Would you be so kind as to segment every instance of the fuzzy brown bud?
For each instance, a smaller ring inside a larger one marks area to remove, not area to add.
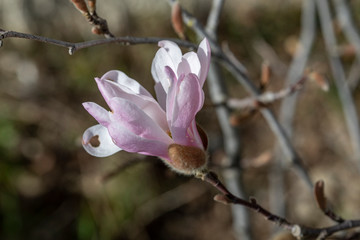
[[[175,171],[187,175],[192,175],[206,168],[207,158],[206,154],[204,150],[197,147],[180,145],[178,144],[171,144],[168,149],[170,161],[165,162]]]

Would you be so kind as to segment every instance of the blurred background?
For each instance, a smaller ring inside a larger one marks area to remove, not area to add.
[[[0,52],[0,240],[95,239],[233,239],[232,218],[230,207],[213,201],[216,190],[201,181],[173,173],[159,159],[122,152],[106,158],[95,158],[86,153],[80,145],[83,131],[97,122],[82,108],[82,102],[91,101],[106,106],[93,79],[112,69],[121,70],[138,81],[152,93],[154,84],[150,72],[151,62],[157,49],[156,45],[123,46],[111,44],[83,49],[70,56],[67,49],[29,40],[4,39]],[[327,75],[330,81],[330,91],[324,92],[313,82],[307,82],[299,95],[294,126],[294,145],[303,158],[313,180],[325,179],[326,193],[337,213],[347,218],[360,217],[360,177],[355,163],[351,161],[351,149],[340,103],[330,75],[322,37],[318,34],[307,66]],[[258,84],[263,60],[269,60],[274,72],[268,90],[277,91],[284,88],[284,79],[296,47],[300,29],[301,1],[274,1],[228,0],[225,4],[219,27],[219,41],[228,43],[231,50],[246,67],[251,78]],[[78,42],[102,38],[92,34],[88,23],[69,1],[27,0],[0,0],[0,28],[39,35],[70,42]],[[110,30],[117,36],[136,36],[177,37],[171,26],[169,4],[164,0],[106,0],[97,2],[97,14],[107,20]],[[254,196],[264,207],[269,207],[269,178],[273,163],[273,150],[277,140],[260,114],[255,113],[240,122],[239,131],[241,137],[245,192],[246,196]],[[317,208],[311,191],[292,170],[286,173],[285,198],[286,217],[291,221],[315,227],[325,226],[331,223]],[[209,135],[211,168],[217,172],[223,158],[222,136],[211,101],[207,98],[204,108],[196,118]],[[261,216],[251,213],[254,239],[272,239],[282,234]],[[205,24],[211,4],[206,0],[180,0],[181,5],[201,21]],[[231,97],[242,98],[249,96],[227,71],[223,72]],[[355,23],[359,24],[360,2],[350,0]],[[355,55],[350,52],[342,55],[342,59],[348,69]],[[360,106],[359,90],[355,86],[353,92],[356,104]],[[339,32],[340,44],[347,44]],[[277,113],[278,103],[270,107]]]

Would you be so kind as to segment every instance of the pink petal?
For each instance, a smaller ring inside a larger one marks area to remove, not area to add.
[[[199,76],[200,85],[203,86],[204,83],[208,74],[210,64],[211,56],[211,49],[209,43],[205,37],[200,44],[197,53],[198,57],[200,61],[201,66],[201,70]]]
[[[84,108],[98,121],[101,125],[106,126],[109,124],[110,120],[109,116],[109,112],[97,104],[92,102],[87,102],[83,103]]]
[[[127,100],[119,98],[112,98],[110,105],[114,112],[111,116],[112,123],[123,126],[128,131],[142,138],[160,141],[166,144],[170,144],[172,141],[171,139],[164,129],[156,122],[151,118],[141,109],[135,104]],[[122,139],[115,138],[117,145],[121,146]],[[164,113],[163,117],[165,122],[166,120],[165,115]]]
[[[195,146],[199,148],[204,149],[204,146],[199,133],[197,127],[195,119],[191,124],[189,128],[187,133],[189,137],[189,139],[193,140],[194,145],[192,146]]]
[[[166,100],[167,94],[162,86],[160,82],[156,82],[154,87],[157,99],[158,102],[161,107],[165,112],[166,109]]]
[[[111,106],[111,102],[113,98],[121,98],[126,99],[137,105],[141,109],[150,117],[162,127],[162,129],[167,130],[168,128],[164,111],[152,96],[149,97],[145,95],[136,94],[132,92],[125,88],[125,86],[116,83],[111,81],[105,80],[97,80],[99,88],[104,98],[110,107]]]
[[[123,149],[128,152],[136,152],[141,154],[161,157],[167,159],[168,157],[168,148],[169,144],[164,142],[152,139],[148,139],[137,135],[130,131],[128,127],[118,123],[114,122],[108,126],[109,132],[113,139],[115,139],[115,144]]]
[[[172,136],[175,142],[181,144],[185,145],[189,144],[189,139],[185,136],[187,136],[187,130],[195,118],[196,113],[199,111],[203,103],[201,86],[199,85],[198,78],[195,74],[188,74],[182,81],[178,81],[177,87],[177,91],[176,98],[174,104],[172,115],[170,120],[171,123],[170,128]]]
[[[153,96],[143,87],[135,80],[130,78],[124,73],[120,71],[114,70],[113,70],[104,74],[101,78],[101,80],[110,80],[115,82],[121,85],[123,89],[123,90],[129,92],[136,94],[143,95],[145,95],[149,97]]]
[[[183,80],[184,76],[185,75],[181,75],[181,79],[178,80],[175,74],[171,68],[167,66],[166,65],[165,70],[166,74],[171,83],[168,94],[167,93],[166,108],[166,112],[167,120],[169,127],[171,124],[172,118],[174,110],[174,106],[176,99],[177,92],[178,90],[177,86],[178,82]]]
[[[96,125],[89,128],[84,132],[83,137],[82,144],[85,150],[90,154],[97,157],[106,157],[111,155],[121,150],[118,146],[115,145],[110,136],[107,129],[103,126],[99,124],[100,125]]]
[[[199,76],[199,75],[201,68],[200,62],[197,54],[193,52],[188,52],[183,56],[181,61],[179,64],[177,71],[178,76],[180,76],[182,74],[194,73],[195,75]]]

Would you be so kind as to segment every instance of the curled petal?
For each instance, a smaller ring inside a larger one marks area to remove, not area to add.
[[[84,108],[98,121],[101,125],[106,126],[109,124],[110,120],[109,116],[109,112],[97,104],[92,102],[87,102],[83,103]]]
[[[133,94],[144,95],[150,97],[152,97],[152,95],[134,79],[130,78],[124,73],[120,71],[114,70],[113,70],[104,74],[101,78],[101,80],[110,80],[115,82],[121,85],[123,89],[123,90]]]
[[[109,134],[107,128],[99,124],[91,127],[86,130],[83,135],[82,144],[85,150],[90,154],[97,157],[106,157],[111,155],[121,150],[122,149],[117,146],[116,146],[112,140],[112,139]]]
[[[110,104],[115,113],[111,115],[112,124],[113,123],[116,125],[122,126],[128,131],[142,138],[155,140],[163,142],[167,144],[171,143],[172,141],[168,134],[167,135],[166,130],[162,129],[161,126],[150,117],[141,109],[135,104],[127,100],[120,98],[113,98]],[[125,149],[121,144],[124,139],[115,138],[118,146]],[[166,121],[164,114],[164,121]]]
[[[198,49],[197,53],[201,66],[201,68],[199,76],[200,85],[203,86],[204,83],[208,74],[210,64],[211,56],[211,49],[209,43],[205,37],[200,44]]]

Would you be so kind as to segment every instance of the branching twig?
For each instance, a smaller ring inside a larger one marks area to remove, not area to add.
[[[307,78],[308,77],[304,76],[296,83],[288,87],[277,92],[266,92],[256,97],[254,97],[243,99],[228,99],[227,103],[229,107],[237,110],[242,109],[256,109],[273,103],[278,100],[282,99],[289,96],[293,94],[302,88]]]
[[[219,191],[223,194],[216,195],[214,199],[219,202],[226,204],[236,204],[244,206],[253,210],[264,216],[267,220],[272,222],[278,226],[290,231],[296,237],[300,239],[315,238],[322,240],[331,235],[337,232],[359,227],[360,227],[360,220],[344,220],[344,221],[332,226],[323,228],[312,228],[295,224],[290,222],[286,219],[282,217],[276,215],[267,210],[257,203],[257,202],[253,197],[248,201],[238,197],[231,193],[222,183],[218,178],[216,174],[212,172],[206,172],[196,176],[204,181],[209,183]]]
[[[107,22],[106,20],[98,16],[96,12],[96,1],[94,0],[88,0],[88,6],[86,5],[85,0],[71,0],[76,8],[80,11],[90,24],[93,25],[92,32],[99,35],[101,34],[105,36],[105,38],[113,38],[114,36],[110,31],[108,27]]]
[[[85,48],[112,43],[119,43],[123,45],[151,44],[158,44],[159,41],[164,40],[170,40],[176,43],[180,46],[188,48],[196,49],[198,47],[190,42],[178,39],[167,38],[149,37],[117,37],[106,39],[93,40],[89,41],[75,43],[63,41],[45,37],[13,31],[7,31],[0,28],[0,41],[7,38],[19,38],[33,40],[54,45],[62,47],[65,47],[69,49],[69,54],[72,55],[77,51]]]

